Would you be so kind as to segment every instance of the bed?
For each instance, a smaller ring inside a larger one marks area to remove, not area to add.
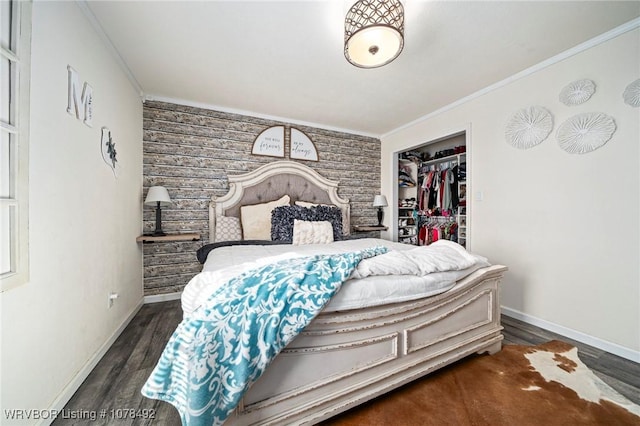
[[[242,397],[232,415],[226,420],[225,425],[290,424],[315,424],[474,353],[494,353],[500,350],[502,339],[499,310],[499,286],[506,267],[490,264],[481,256],[464,253],[475,263],[462,269],[424,275],[416,283],[404,276],[405,287],[418,289],[431,279],[429,290],[421,294],[387,292],[384,283],[394,278],[387,275],[358,278],[356,270],[319,314],[269,363],[264,372]],[[194,313],[211,294],[197,278],[204,275],[220,277],[231,276],[236,272],[228,265],[247,264],[258,265],[292,257],[292,246],[259,240],[236,243],[224,242],[224,232],[233,234],[237,231],[226,229],[229,220],[236,224],[242,219],[243,207],[260,205],[288,197],[287,204],[338,206],[340,217],[339,231],[342,240],[327,244],[312,244],[295,246],[302,251],[294,256],[309,256],[326,252],[342,253],[348,250],[382,250],[383,254],[410,253],[413,247],[374,238],[355,238],[350,235],[350,202],[338,195],[338,182],[327,179],[303,164],[289,161],[275,161],[246,174],[229,176],[229,193],[220,197],[212,197],[210,205],[210,240],[219,239],[218,243],[204,247],[198,253],[204,263],[203,271],[185,289],[181,300],[186,317]],[[364,304],[358,302],[376,292],[372,288],[381,289],[377,296],[380,300]]]

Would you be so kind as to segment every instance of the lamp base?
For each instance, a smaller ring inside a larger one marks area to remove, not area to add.
[[[382,223],[383,217],[383,211],[382,207],[378,207],[377,218],[378,216],[378,222],[377,226],[380,227],[384,226],[383,225]]]
[[[157,203],[156,211],[156,215],[155,230],[152,235],[155,236],[166,236],[166,233],[162,230],[161,225],[162,220],[161,219],[161,208],[159,200]]]

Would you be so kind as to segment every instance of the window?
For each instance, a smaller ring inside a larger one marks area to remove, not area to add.
[[[29,103],[31,8],[31,2],[15,0],[1,0],[0,5],[0,276],[1,292],[28,281],[28,155]]]

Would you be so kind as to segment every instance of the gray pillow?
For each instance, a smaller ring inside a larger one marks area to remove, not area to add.
[[[328,221],[332,224],[334,241],[342,239],[342,212],[340,208],[333,206],[328,206],[320,205],[309,207],[294,206],[285,206],[277,207],[272,210],[271,221],[271,239],[274,241],[293,242],[293,228],[295,219],[310,221]]]

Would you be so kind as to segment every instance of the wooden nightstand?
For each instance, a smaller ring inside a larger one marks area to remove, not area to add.
[[[137,242],[149,243],[160,242],[183,241],[196,241],[200,240],[200,235],[196,233],[184,233],[180,234],[170,234],[163,236],[159,236],[143,235],[136,238]]]
[[[380,231],[384,231],[388,230],[388,227],[384,226],[371,225],[354,225],[353,228],[354,232],[367,232]]]

